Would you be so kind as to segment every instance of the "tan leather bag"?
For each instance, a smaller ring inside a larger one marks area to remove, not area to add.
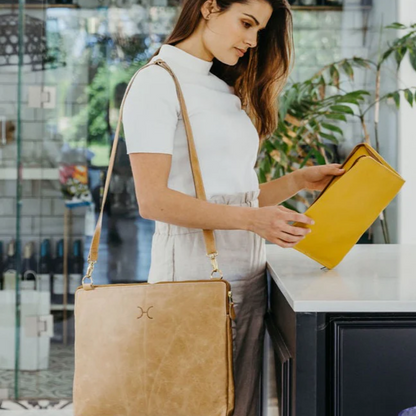
[[[92,273],[97,260],[104,205],[106,200],[117,146],[123,106],[128,92],[138,72],[148,66],[156,64],[167,70],[173,77],[176,87],[186,131],[197,198],[206,200],[199,164],[186,107],[178,80],[168,65],[160,58],[139,69],[129,82],[121,105],[119,118],[111,154],[101,209],[90,248],[88,270],[75,294],[75,370],[73,384],[74,416],[230,416],[234,408],[233,352],[231,319],[235,319],[230,282],[224,280],[216,260],[217,254],[213,230],[203,230],[207,251],[213,266],[211,276],[195,276],[195,280],[152,283],[113,284],[93,285]]]

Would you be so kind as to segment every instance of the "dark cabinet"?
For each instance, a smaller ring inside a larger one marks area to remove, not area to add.
[[[330,395],[332,403],[330,415],[338,416],[360,415],[396,416],[402,409],[416,405],[416,317],[411,318],[389,315],[372,314],[366,318],[361,316],[338,318],[333,315],[330,329],[332,349]]]
[[[292,358],[280,332],[274,325],[270,315],[266,315],[266,320],[268,332],[270,336],[273,347],[274,356],[277,394],[277,397],[280,409],[280,416],[291,416],[292,380]]]
[[[416,405],[416,313],[320,312],[294,311],[269,274],[269,308],[266,318],[267,330],[273,345],[278,402],[281,416],[397,416],[401,410]]]

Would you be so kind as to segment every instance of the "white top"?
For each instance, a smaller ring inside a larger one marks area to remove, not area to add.
[[[415,277],[416,263],[416,245],[406,244],[356,244],[336,267],[330,270],[320,270],[323,266],[293,248],[285,248],[272,244],[266,244],[267,267],[273,280],[274,280],[293,310],[297,312],[416,312],[416,281]]]
[[[207,199],[216,194],[230,194],[258,190],[259,184],[254,166],[257,158],[259,146],[259,137],[256,129],[245,111],[241,109],[241,100],[233,93],[234,89],[210,72],[213,62],[201,59],[174,46],[165,44],[151,62],[160,57],[169,65],[180,83],[189,117],[194,139]],[[186,135],[178,98],[173,78],[165,69],[154,64],[141,70],[136,77],[125,100],[122,116],[127,153],[163,153],[172,155],[172,164],[168,182],[168,187],[186,194],[196,196],[189,157]]]

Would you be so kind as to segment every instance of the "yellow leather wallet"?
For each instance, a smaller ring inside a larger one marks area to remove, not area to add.
[[[377,218],[399,192],[405,181],[378,153],[375,149],[366,143],[361,143],[355,146],[341,167],[346,171],[340,176],[334,176],[304,213],[315,221],[315,225],[308,225],[304,223],[294,222],[293,225],[305,228],[311,228],[312,232],[294,246],[293,248],[311,258],[327,268],[331,269],[338,265],[363,234]]]

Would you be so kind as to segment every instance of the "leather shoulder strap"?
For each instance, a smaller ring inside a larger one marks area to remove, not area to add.
[[[165,69],[170,73],[174,80],[179,100],[187,138],[191,165],[197,199],[207,200],[201,174],[199,162],[196,150],[191,127],[183,95],[177,78],[166,62],[161,59],[157,59],[147,64],[142,67],[134,74],[129,83],[124,94],[120,109],[118,121],[109,161],[108,170],[105,183],[100,212],[92,240],[88,258],[89,265],[86,277],[91,279],[91,274],[95,263],[98,259],[98,251],[101,232],[104,207],[107,197],[117,148],[123,108],[126,97],[137,74],[143,69],[151,65],[158,65]],[[203,230],[204,237],[207,255],[210,257],[213,268],[213,272],[218,272],[222,275],[221,271],[218,269],[218,265],[216,259],[217,254],[213,230]]]

